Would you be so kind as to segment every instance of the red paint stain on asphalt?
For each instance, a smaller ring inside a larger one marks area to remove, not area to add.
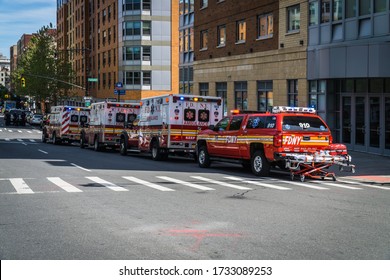
[[[201,243],[204,239],[208,237],[229,238],[235,238],[242,237],[242,235],[241,234],[233,233],[211,233],[206,230],[188,229],[172,229],[167,231],[167,234],[171,236],[187,236],[195,238],[196,240],[195,244],[190,248],[194,251],[198,251],[201,244]]]

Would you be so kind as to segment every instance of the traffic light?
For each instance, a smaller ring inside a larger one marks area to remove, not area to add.
[[[21,87],[23,87],[24,88],[26,84],[25,82],[25,78],[23,76],[21,79]]]

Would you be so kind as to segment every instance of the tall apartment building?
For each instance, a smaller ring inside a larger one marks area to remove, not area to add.
[[[118,97],[122,100],[138,100],[142,97],[157,95],[164,93],[178,93],[178,65],[179,61],[178,46],[178,34],[179,10],[177,1],[163,0],[88,0],[57,0],[57,25],[61,31],[58,38],[61,43],[61,47],[68,55],[77,76],[75,83],[87,89],[87,94],[97,100]],[[115,86],[118,82],[122,83],[126,95],[119,96],[114,94]],[[78,90],[78,96],[84,96],[83,90]]]
[[[179,93],[188,94],[193,94],[193,69],[194,47],[194,16],[195,0],[180,0],[179,3],[179,51],[180,55],[179,64]]]
[[[0,85],[1,85],[8,88],[10,87],[9,81],[10,83],[10,60],[1,53],[0,54]]]
[[[195,39],[194,78],[194,93],[202,95],[215,95],[223,97],[225,101],[224,108],[225,116],[232,109],[268,111],[275,105],[305,106],[307,102],[306,71],[307,17],[301,11],[307,10],[307,2],[296,0],[266,0],[262,1],[250,0],[245,1],[219,0],[211,1],[204,0],[196,2],[194,28]]]
[[[348,148],[353,150],[390,155],[390,12],[390,0],[309,0],[309,23],[308,66],[309,102],[317,105],[319,109],[326,111],[327,122],[332,126],[333,136],[336,140],[347,144]]]
[[[17,67],[17,59],[18,55],[17,50],[17,45],[14,45],[10,47],[10,74],[12,74],[15,70]],[[15,88],[14,83],[13,85],[12,80],[10,80],[10,91],[13,92],[14,92]]]
[[[126,98],[131,99],[136,99],[168,93],[178,93],[178,78],[179,52],[178,48],[179,36],[179,14],[178,1],[164,0],[122,0],[118,6],[118,52],[119,66],[118,81],[122,82],[126,91]]]

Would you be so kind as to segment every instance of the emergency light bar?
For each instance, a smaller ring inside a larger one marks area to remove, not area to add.
[[[315,114],[316,112],[317,111],[313,108],[305,107],[296,107],[280,106],[276,106],[272,108],[272,113],[306,113]]]

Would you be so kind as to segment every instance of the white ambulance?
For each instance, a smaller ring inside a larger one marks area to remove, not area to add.
[[[90,117],[90,121],[87,127],[83,129],[80,134],[80,147],[83,148],[87,146],[89,147],[93,147],[95,151],[101,150],[103,148],[108,147],[115,148],[119,147],[120,143],[121,134],[125,132],[136,140],[133,141],[138,142],[138,136],[137,131],[133,123],[136,119],[140,111],[140,103],[108,102],[99,102],[91,104]]]
[[[141,111],[137,122],[138,128],[138,144],[131,140],[131,135],[123,133],[121,137],[121,144],[120,151],[122,155],[126,155],[128,151],[151,152],[153,160],[162,160],[167,158],[169,154],[174,154],[185,155],[191,154],[195,155],[195,149],[198,132],[207,128],[211,125],[215,125],[219,121],[223,115],[222,108],[222,99],[218,97],[183,95],[166,95],[142,99],[141,102]]]
[[[44,126],[42,132],[42,142],[46,142],[49,141],[55,144],[60,144],[64,142],[69,143],[79,141],[80,131],[84,126],[88,124],[89,118],[89,109],[85,107],[67,106],[51,106],[50,118],[49,123]]]

